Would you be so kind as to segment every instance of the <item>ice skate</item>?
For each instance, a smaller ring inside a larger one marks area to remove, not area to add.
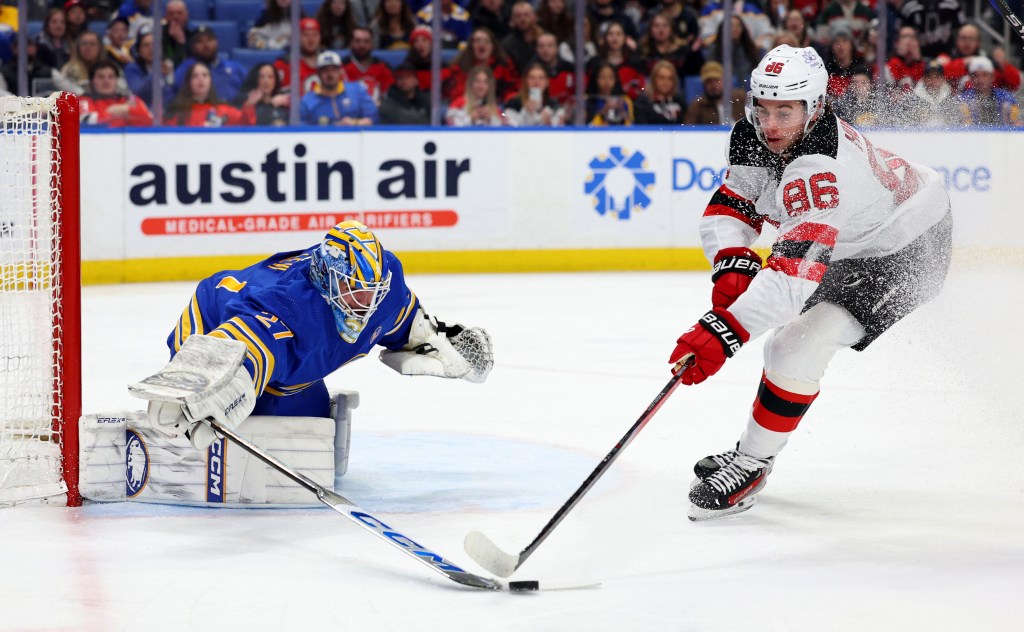
[[[702,460],[695,467],[695,474],[702,463],[706,465],[716,463],[715,458],[720,458],[731,453],[733,459],[710,472],[707,476],[691,489],[689,496],[691,503],[689,517],[691,521],[700,521],[719,518],[744,511],[752,507],[756,502],[757,495],[765,485],[767,477],[773,466],[774,457],[763,459],[744,454],[737,449]]]
[[[730,463],[735,459],[738,454],[738,449],[739,445],[737,441],[736,447],[725,452],[707,456],[695,463],[693,470],[696,477],[690,483],[691,490],[721,468]]]

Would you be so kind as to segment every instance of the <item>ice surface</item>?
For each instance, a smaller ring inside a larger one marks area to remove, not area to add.
[[[1024,489],[1019,272],[959,268],[941,298],[895,327],[864,353],[843,352],[833,361],[818,400],[778,462],[755,509],[715,523],[689,523],[685,498],[694,460],[732,445],[740,434],[760,376],[760,346],[753,342],[705,385],[679,389],[602,480],[513,577],[548,583],[602,581],[600,589],[515,595],[463,589],[413,562],[329,510],[203,510],[124,503],[75,509],[21,508],[0,512],[0,630],[443,630],[502,631],[629,630],[1024,630]],[[475,572],[481,572],[461,549],[463,536],[479,528],[510,552],[525,546],[641,413],[668,378],[666,359],[677,336],[707,308],[711,288],[705,273],[412,276],[409,282],[433,314],[490,329],[498,363],[486,385],[400,376],[370,357],[330,377],[329,386],[359,390],[363,404],[355,412],[352,459],[341,492],[404,532]],[[85,410],[94,413],[142,406],[127,394],[126,384],[155,371],[166,361],[165,338],[191,293],[191,283],[88,287],[85,293]]]

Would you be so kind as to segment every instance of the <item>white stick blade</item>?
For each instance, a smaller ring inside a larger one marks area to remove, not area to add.
[[[519,566],[519,556],[506,553],[496,546],[486,535],[479,531],[471,531],[464,540],[464,548],[468,555],[482,567],[499,576],[505,578],[511,576]]]

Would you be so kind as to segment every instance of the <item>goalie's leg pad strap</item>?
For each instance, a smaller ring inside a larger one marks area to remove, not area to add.
[[[139,411],[110,415],[84,415],[80,421],[80,484],[83,497],[99,501],[136,501],[175,504],[247,507],[302,506],[320,506],[311,493],[225,439],[216,441],[205,451],[196,451],[185,436],[169,437],[148,427],[146,412]],[[328,489],[334,489],[336,420],[327,418],[250,416],[237,427],[239,434]]]

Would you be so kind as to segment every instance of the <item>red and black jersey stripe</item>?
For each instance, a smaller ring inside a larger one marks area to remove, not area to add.
[[[765,217],[757,213],[753,202],[741,196],[723,184],[718,189],[713,195],[704,213],[704,217],[715,216],[727,216],[740,220],[760,233]]]
[[[801,224],[778,238],[772,248],[772,252],[767,262],[767,267],[782,273],[799,278],[803,278],[820,283],[826,271],[834,249],[838,233],[837,229],[826,224],[808,222]]]
[[[763,372],[761,382],[753,408],[752,415],[757,424],[769,430],[776,432],[789,432],[793,431],[818,395],[818,392],[808,396],[788,391],[769,381]]]

